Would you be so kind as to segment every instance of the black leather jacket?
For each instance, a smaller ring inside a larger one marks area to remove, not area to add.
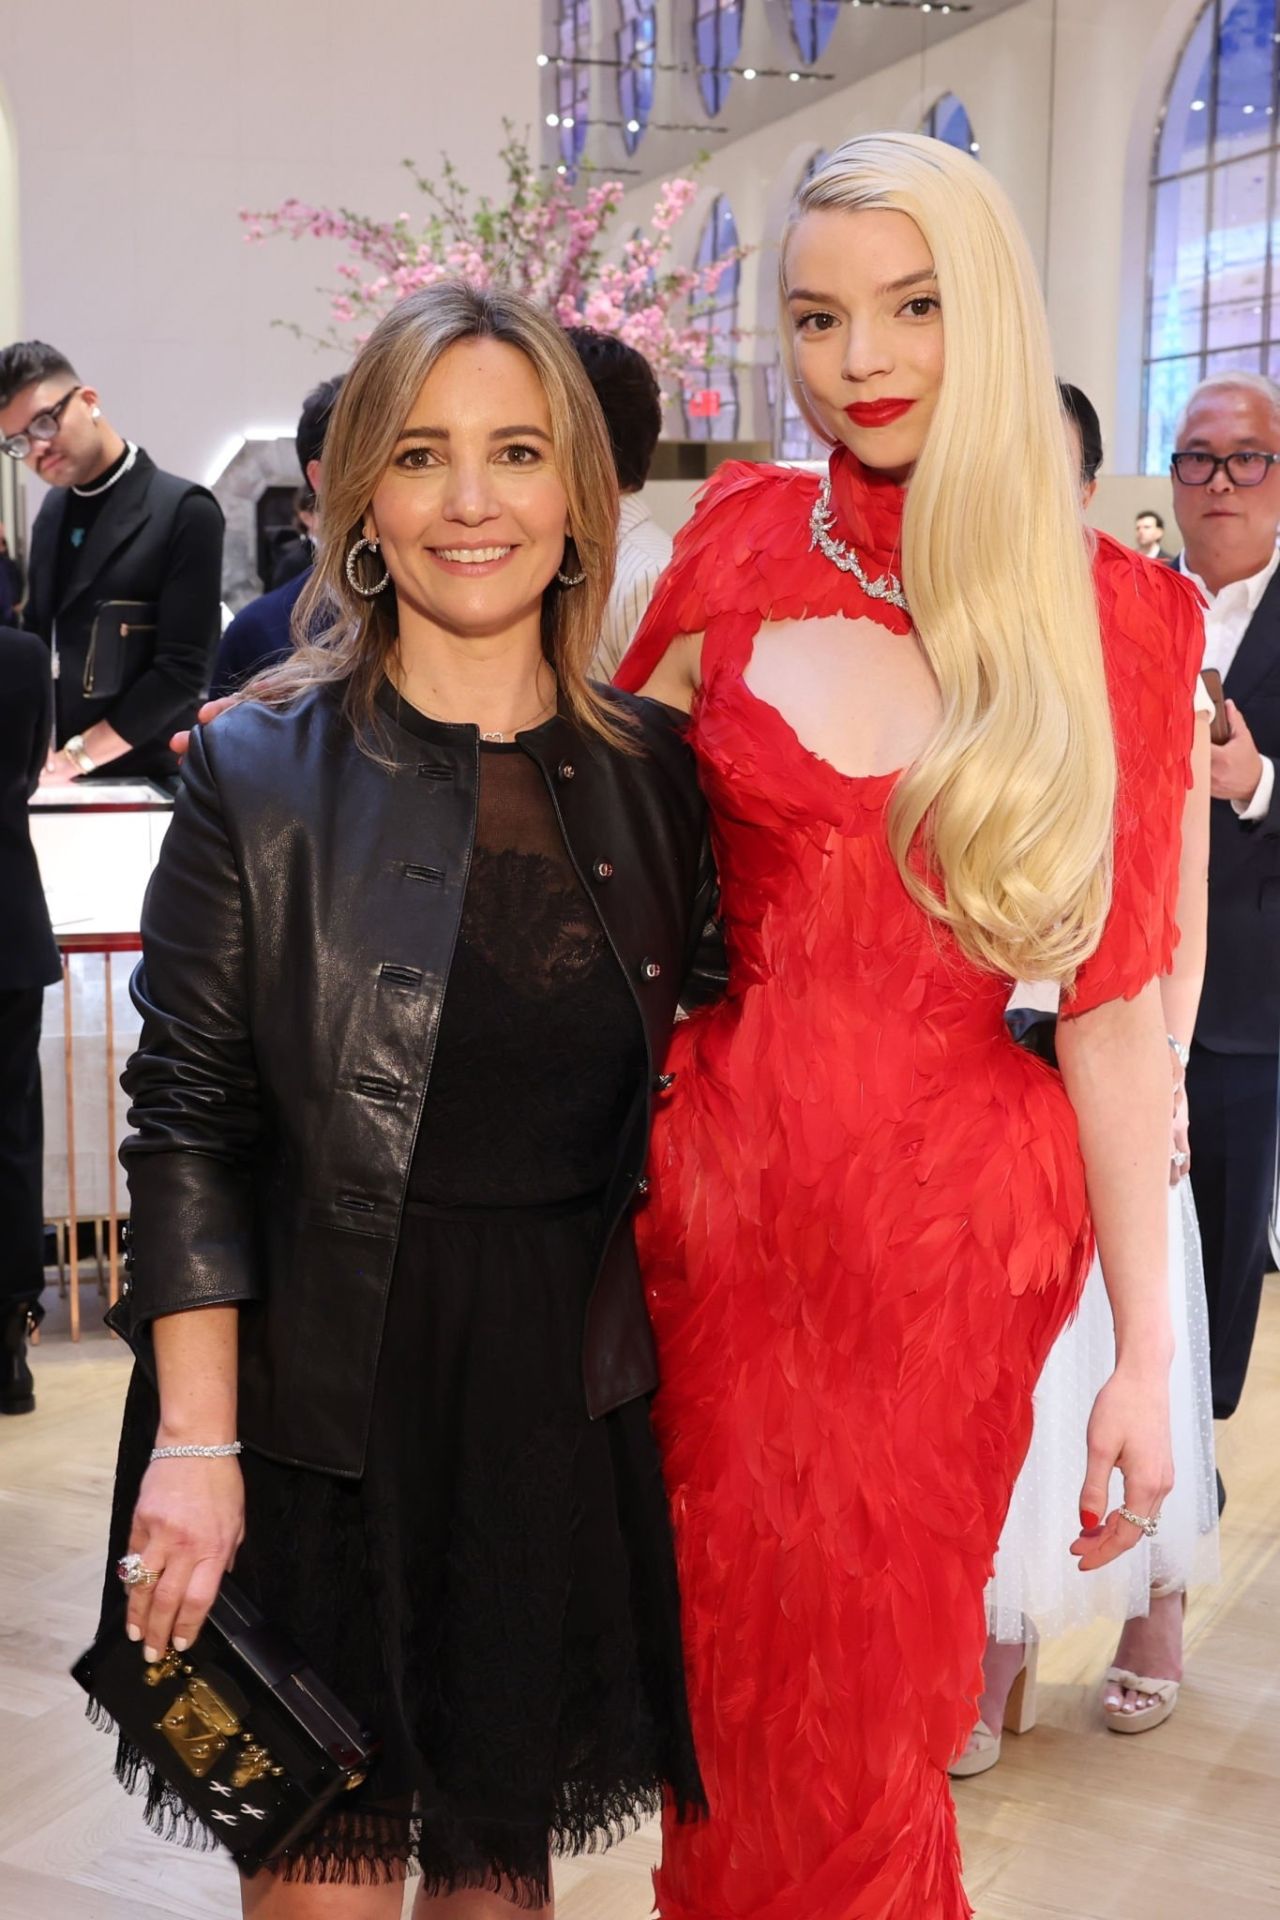
[[[247,703],[193,734],[177,805],[143,909],[143,956],[132,990],[145,1024],[124,1079],[134,1133],[121,1148],[132,1202],[125,1292],[110,1321],[147,1363],[150,1320],[218,1302],[240,1305],[239,1432],[246,1443],[273,1457],[351,1477],[361,1474],[378,1356],[408,1174],[462,905],[477,804],[480,746],[475,728],[436,723],[426,739],[386,721],[393,771],[361,752],[333,691],[321,690],[284,712]],[[714,948],[702,948],[715,890],[702,802],[679,714],[616,691],[611,696],[638,720],[641,754],[618,752],[560,715],[519,740],[547,781],[571,858],[635,995],[646,1033],[648,1065],[619,1138],[607,1198],[608,1235],[586,1317],[583,1346],[584,1399],[593,1418],[655,1387],[655,1359],[628,1211],[642,1181],[652,1104],[678,1001],[719,991]]]

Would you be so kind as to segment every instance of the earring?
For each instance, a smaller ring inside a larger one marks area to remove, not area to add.
[[[572,575],[565,573],[563,561],[561,567],[557,572],[556,579],[563,588],[573,588],[584,583],[586,576],[585,570]],[[570,535],[566,549],[573,544]]]
[[[96,422],[101,416],[101,408],[96,405],[91,408],[91,418]]]
[[[363,598],[372,599],[382,592],[390,582],[391,576],[384,563],[384,575],[378,583],[369,587],[362,585],[356,575],[356,565],[361,552],[367,550],[377,555],[380,543],[360,537],[350,548],[345,560],[345,572],[352,589]]]

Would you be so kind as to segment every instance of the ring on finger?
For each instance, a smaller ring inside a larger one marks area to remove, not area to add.
[[[159,1574],[146,1566],[140,1553],[127,1553],[117,1564],[116,1573],[122,1584],[129,1588],[155,1585],[159,1578]]]
[[[1138,1529],[1149,1539],[1154,1539],[1158,1532],[1159,1520],[1157,1515],[1144,1517],[1136,1514],[1126,1506],[1122,1505],[1119,1509],[1120,1517]]]

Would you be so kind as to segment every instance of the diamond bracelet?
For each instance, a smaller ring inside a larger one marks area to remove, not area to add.
[[[152,1462],[164,1459],[183,1457],[217,1458],[238,1455],[242,1452],[242,1442],[238,1441],[213,1446],[185,1445],[154,1448],[149,1456]]]

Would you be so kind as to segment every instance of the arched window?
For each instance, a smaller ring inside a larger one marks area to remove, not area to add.
[[[620,67],[618,75],[618,96],[623,128],[623,139],[628,155],[636,151],[651,116],[654,97],[656,50],[656,0],[618,0],[621,22],[617,36],[617,59],[627,64]]]
[[[738,383],[735,369],[738,298],[742,264],[735,257],[723,271],[715,289],[696,304],[691,317],[692,328],[704,336],[706,345],[695,389],[686,392],[684,402],[685,435],[690,440],[730,441],[737,438],[739,411]],[[734,252],[739,244],[735,220],[725,195],[719,195],[713,203],[701,233],[694,263],[699,270],[711,267]]]
[[[589,122],[590,68],[585,64],[591,53],[591,0],[560,0],[556,36],[556,49],[563,63],[556,67],[557,108],[559,116],[559,145],[562,163],[571,177],[575,176],[585,145]]]
[[[721,112],[729,94],[733,76],[729,70],[734,66],[741,48],[743,11],[743,0],[694,0],[694,46],[701,96],[708,112],[715,116]]]
[[[783,460],[824,460],[830,449],[811,430],[791,390],[779,356],[771,365],[766,376],[766,387],[774,428],[773,439],[776,458]],[[825,149],[819,149],[809,159],[798,183],[797,191],[809,181],[830,156]],[[780,311],[779,324],[786,325],[786,311]]]
[[[808,64],[815,62],[825,50],[841,12],[842,0],[790,0],[790,20],[792,37],[803,61]]]
[[[938,99],[923,120],[920,131],[958,149],[977,155],[980,150],[967,110],[955,94],[948,91]]]
[[[1280,0],[1208,0],[1185,47],[1169,90],[1153,160],[1144,384],[1143,471],[1165,471],[1179,412],[1193,386],[1209,372],[1242,369],[1280,374],[1280,202],[1273,198],[1272,179],[1280,170],[1276,101]]]

